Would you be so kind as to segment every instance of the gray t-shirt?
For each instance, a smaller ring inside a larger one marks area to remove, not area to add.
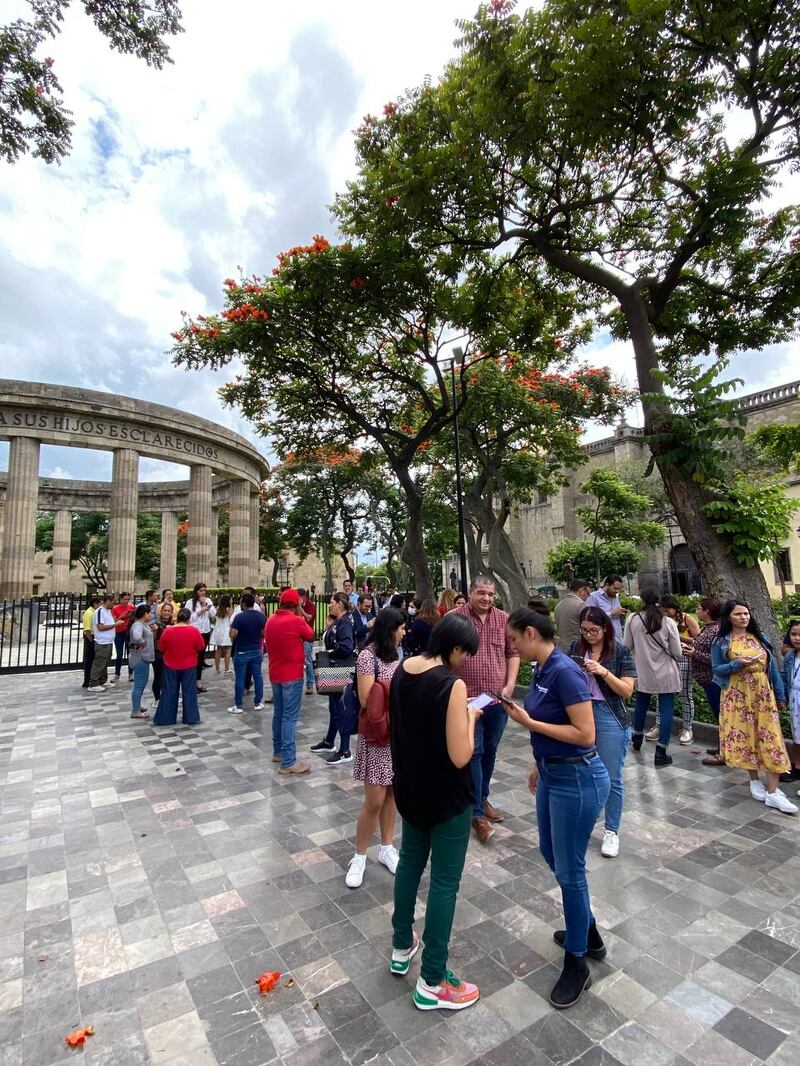
[[[130,627],[130,638],[129,665],[131,669],[142,660],[149,662],[154,661],[154,637],[149,625],[136,620]]]

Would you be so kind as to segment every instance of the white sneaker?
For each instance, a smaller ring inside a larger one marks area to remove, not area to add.
[[[379,851],[378,861],[382,864],[394,875],[396,872],[399,860],[399,854],[397,850],[393,845],[383,847],[382,845]]]
[[[238,707],[234,705],[227,708],[228,713],[235,714],[239,715],[244,713],[242,708]]]
[[[605,830],[603,840],[601,846],[601,855],[605,857],[617,857],[619,852],[619,834],[610,830]]]
[[[652,742],[658,740],[659,736],[660,728],[658,724],[655,724],[652,728],[645,733],[645,740]]]
[[[111,678],[110,678],[107,684],[112,684],[110,685],[116,684],[119,682],[119,678],[115,676]]]
[[[92,685],[86,690],[92,692],[105,691],[107,685],[101,684],[99,685]]]
[[[798,814],[798,806],[791,802],[780,789],[776,789],[774,793],[768,793],[765,800],[765,806],[776,809],[786,814]]]
[[[679,738],[679,743],[682,745],[689,745],[693,743],[693,733],[691,729],[685,729],[681,731]]]
[[[350,888],[357,888],[362,885],[367,859],[366,855],[355,854],[349,864],[345,880],[346,886]]]
[[[256,711],[260,711],[264,709],[265,705],[262,701],[262,703],[255,704],[253,710]]]
[[[750,791],[752,798],[763,803],[766,799],[768,794],[766,788],[761,780],[750,780]]]

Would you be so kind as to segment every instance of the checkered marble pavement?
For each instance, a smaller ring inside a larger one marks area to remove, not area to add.
[[[160,729],[129,719],[130,685],[86,695],[79,672],[0,676],[0,1065],[44,1066],[80,1058],[90,1066],[314,1064],[553,1066],[684,1066],[798,1066],[800,1053],[800,822],[753,802],[742,774],[701,767],[699,748],[675,751],[675,766],[656,772],[648,755],[629,758],[621,855],[612,861],[602,859],[595,839],[589,858],[593,899],[610,951],[604,963],[590,963],[595,983],[576,1008],[559,1014],[545,1000],[560,968],[552,931],[560,925],[559,892],[539,856],[526,775],[530,760],[525,737],[511,724],[503,739],[492,798],[508,815],[488,847],[471,841],[455,921],[450,964],[481,987],[481,1003],[457,1015],[416,1012],[409,997],[418,962],[406,980],[388,974],[392,877],[373,860],[360,890],[343,885],[361,796],[348,765],[331,770],[313,756],[313,773],[293,780],[280,777],[271,761],[270,711],[229,716],[230,683],[209,671],[201,726]],[[303,749],[320,738],[327,716],[325,700],[306,696],[298,735]],[[282,971],[282,985],[262,997],[253,982],[265,969]],[[84,1049],[67,1049],[64,1034],[86,1024],[95,1028]]]

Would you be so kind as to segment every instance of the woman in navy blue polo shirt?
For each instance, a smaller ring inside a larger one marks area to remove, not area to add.
[[[550,619],[525,607],[512,612],[508,621],[509,636],[516,653],[534,664],[531,684],[522,707],[510,701],[503,703],[510,717],[530,731],[535,762],[529,774],[529,790],[535,795],[540,849],[561,887],[566,929],[555,932],[554,939],[565,948],[564,970],[550,994],[550,1003],[559,1010],[573,1005],[592,983],[585,955],[601,960],[607,952],[592,914],[585,868],[585,854],[594,825],[610,794],[609,775],[595,748],[595,725],[590,691],[586,676],[580,667],[554,645],[554,627]]]

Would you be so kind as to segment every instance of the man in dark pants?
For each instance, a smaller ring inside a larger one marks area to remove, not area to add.
[[[479,635],[479,650],[454,671],[466,682],[468,699],[498,691],[508,698],[513,698],[520,660],[513,650],[506,629],[508,614],[494,606],[496,592],[493,579],[481,574],[471,582],[468,602],[452,612],[463,614],[472,621]],[[507,714],[500,702],[487,705],[475,726],[475,746],[470,765],[474,789],[473,826],[480,842],[486,844],[495,833],[492,823],[503,821],[504,815],[487,800],[498,747],[507,722]]]
[[[94,659],[95,650],[93,626],[94,613],[102,601],[100,597],[92,596],[82,618],[83,652],[83,681],[82,688],[88,689],[91,682],[91,672]]]

